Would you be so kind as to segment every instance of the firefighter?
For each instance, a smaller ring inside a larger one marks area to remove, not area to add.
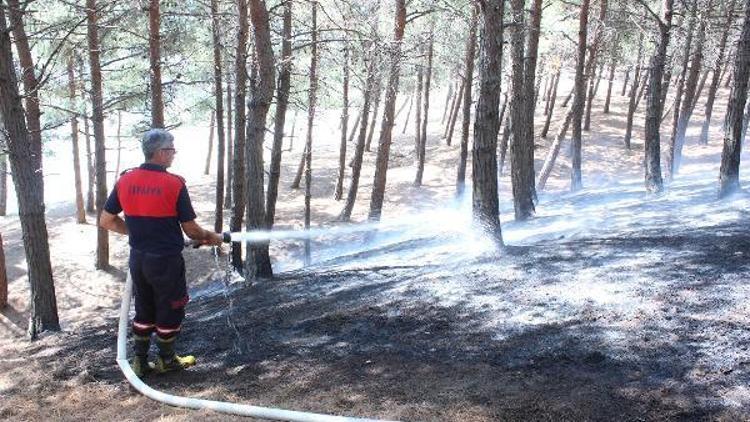
[[[196,216],[183,178],[168,172],[177,152],[174,146],[174,136],[164,129],[151,129],[143,135],[141,144],[145,162],[139,167],[123,171],[109,196],[99,219],[99,225],[104,228],[128,236],[130,248],[129,268],[133,283],[135,299],[135,315],[132,325],[132,333],[134,356],[131,366],[139,377],[153,370],[160,373],[187,368],[194,365],[196,361],[194,356],[180,356],[175,353],[175,342],[180,332],[185,313],[185,307],[189,300],[186,283],[184,261],[182,255],[184,240],[182,232],[199,244],[219,246],[222,242],[222,235],[204,229],[195,222]],[[149,365],[148,354],[153,333],[158,351],[157,360]],[[120,211],[124,213],[124,219],[119,216]]]

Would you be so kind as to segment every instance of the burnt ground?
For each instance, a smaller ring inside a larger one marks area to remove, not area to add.
[[[423,249],[456,239],[414,239],[251,284],[235,283],[225,288],[220,280],[194,293],[180,347],[197,355],[200,365],[184,373],[147,377],[149,385],[171,393],[298,410],[387,419],[464,421],[509,420],[736,420],[750,419],[750,364],[747,293],[750,258],[750,220],[745,213],[738,221],[701,228],[674,225],[606,236],[561,239],[508,248],[502,253],[486,252],[464,259],[459,249],[428,263],[415,260],[403,265],[377,265],[383,255]],[[182,420],[226,420],[228,416],[170,408],[147,400],[128,388],[114,362],[116,326],[115,310],[107,322],[32,344],[24,351],[33,370],[48,375],[49,382],[27,390],[20,384],[5,392],[36,404],[0,404],[1,419],[79,418],[81,406],[95,419],[115,418]],[[89,391],[90,397],[69,397],[71,414],[58,404],[54,415],[45,410],[45,400],[64,400],[66,391]],[[0,369],[10,370],[12,361],[1,361]]]

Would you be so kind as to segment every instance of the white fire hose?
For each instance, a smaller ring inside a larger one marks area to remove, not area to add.
[[[158,391],[150,387],[135,375],[127,359],[127,331],[132,292],[132,279],[129,271],[128,271],[123,293],[120,313],[117,344],[117,362],[122,372],[131,385],[142,394],[149,398],[172,406],[189,408],[198,410],[203,409],[208,409],[218,412],[230,414],[275,420],[307,422],[327,421],[346,422],[361,422],[370,421],[375,422],[376,420],[320,414],[232,403],[177,396]]]

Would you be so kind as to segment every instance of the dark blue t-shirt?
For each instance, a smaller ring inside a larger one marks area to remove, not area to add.
[[[164,255],[179,254],[184,247],[184,240],[180,224],[196,218],[184,180],[178,176],[167,172],[165,167],[145,162],[140,167],[127,171],[119,178],[103,209],[112,214],[124,213],[129,235],[129,243],[132,248],[143,252]]]

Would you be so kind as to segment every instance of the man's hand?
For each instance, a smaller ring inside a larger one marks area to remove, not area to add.
[[[222,235],[202,228],[193,220],[181,224],[183,230],[188,237],[201,245],[221,246],[223,239]]]
[[[128,235],[128,231],[125,222],[122,218],[117,215],[109,213],[105,210],[102,210],[99,220],[99,226],[105,229],[121,234]]]
[[[223,242],[223,238],[222,235],[217,233],[206,231],[206,235],[208,236],[200,241],[202,245],[220,246]]]

